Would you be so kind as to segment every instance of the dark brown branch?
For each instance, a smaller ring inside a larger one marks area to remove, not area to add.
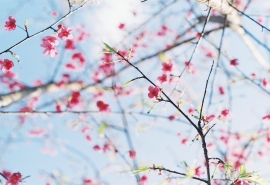
[[[29,39],[30,39],[48,30],[49,29],[54,29],[51,27],[62,21],[67,17],[83,7],[83,6],[89,2],[89,0],[87,0],[87,1],[77,8],[72,11],[71,12],[71,8],[67,14],[66,14],[61,18],[46,28],[30,36],[28,36],[12,46],[5,50],[1,52],[0,51],[0,55],[1,55],[8,52],[12,49],[16,47]]]
[[[172,173],[184,176],[187,176],[187,174],[178,172],[176,171],[171,170],[161,167],[163,168],[155,167],[150,167],[149,169],[162,171],[166,171]],[[194,177],[190,177],[190,178],[201,181],[207,183],[208,183],[208,181],[200,178]]]

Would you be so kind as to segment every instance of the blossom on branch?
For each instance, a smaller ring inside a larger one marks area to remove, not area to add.
[[[172,70],[172,66],[173,66],[172,62],[166,63],[167,62],[163,62],[162,65],[162,70],[165,72],[171,72]]]
[[[73,35],[71,33],[72,29],[71,28],[67,28],[60,24],[59,26],[58,24],[58,29],[61,31],[58,33],[58,37],[62,40],[73,39]]]
[[[2,62],[2,69],[3,73],[7,73],[7,72],[11,71],[14,66],[14,65],[12,61],[7,59],[3,59],[5,60]]]
[[[157,99],[159,95],[160,91],[159,87],[149,86],[148,91],[149,91],[148,96],[148,97],[152,99],[153,98],[155,97]]]
[[[21,174],[18,172],[16,173],[14,173],[9,177],[7,183],[6,181],[6,185],[19,185],[20,182],[22,178]]]
[[[220,113],[219,119],[225,121],[231,118],[231,114],[229,110],[228,109],[224,109],[223,111],[222,109],[221,115]]]
[[[164,74],[158,77],[158,81],[162,84],[167,81],[167,76]]]
[[[8,21],[6,21],[5,25],[5,29],[8,31],[12,31],[16,29],[16,20],[11,16],[8,17]]]
[[[96,104],[99,109],[100,112],[109,112],[110,111],[109,107],[110,106],[102,101],[98,101]]]
[[[130,150],[129,153],[130,158],[133,160],[136,158],[136,151],[132,150]]]
[[[147,183],[148,181],[148,179],[146,175],[144,175],[140,178],[139,183],[141,185],[143,185]]]
[[[235,66],[239,65],[238,61],[237,63],[238,59],[232,59],[234,60],[230,60],[230,64],[231,66]]]
[[[69,50],[73,50],[77,47],[75,47],[75,42],[72,40],[67,40],[65,45],[65,49]]]
[[[44,55],[50,55],[51,57],[55,57],[58,53],[55,47],[56,46],[57,46],[59,42],[58,41],[56,37],[52,36],[47,36],[42,39],[42,44],[40,46],[45,48],[45,50],[43,52]]]

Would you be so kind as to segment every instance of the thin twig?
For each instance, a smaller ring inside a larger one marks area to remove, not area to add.
[[[241,11],[237,8],[233,6],[230,2],[228,2],[228,0],[227,1],[229,5],[238,12],[245,16],[254,22],[262,27],[262,32],[264,28],[265,29],[269,31],[270,31],[270,29],[269,29],[258,22],[254,19],[250,17],[250,16],[246,14],[242,11]]]
[[[12,49],[16,47],[22,43],[46,31],[49,29],[53,29],[54,31],[56,30],[51,27],[58,23],[62,21],[67,17],[83,7],[83,6],[89,2],[89,0],[87,0],[87,1],[77,8],[72,11],[70,11],[65,15],[61,18],[46,28],[34,34],[23,39],[7,49],[1,52],[0,51],[0,55],[1,55],[8,52]]]
[[[187,176],[187,174],[178,172],[176,171],[170,170],[162,167],[158,168],[160,167],[150,167],[149,169],[162,171],[166,171],[172,173],[184,176]],[[201,181],[207,183],[208,183],[208,181],[200,178],[194,177],[190,177],[190,178]]]

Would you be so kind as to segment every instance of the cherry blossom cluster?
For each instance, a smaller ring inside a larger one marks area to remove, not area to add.
[[[4,172],[0,174],[5,177],[7,180],[5,185],[19,185],[22,180],[22,176],[21,173],[17,172],[18,173],[12,173],[8,171],[2,171]]]
[[[49,56],[54,57],[58,54],[58,50],[57,52],[56,47],[59,43],[56,37],[54,36],[47,36],[42,39],[42,44],[40,46],[44,48],[43,54],[46,55],[51,55]],[[61,40],[66,41],[64,40],[69,40],[73,39],[73,35],[71,33],[72,29],[71,28],[67,28],[60,24],[59,26],[58,24],[58,36]],[[71,42],[73,41],[69,41],[67,48],[73,48],[74,46],[75,45]]]

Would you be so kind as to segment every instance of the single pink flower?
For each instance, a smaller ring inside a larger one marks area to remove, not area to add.
[[[58,33],[58,37],[62,40],[73,39],[73,35],[71,33],[72,29],[71,28],[67,28],[60,24],[59,26],[58,24],[58,29],[61,31]]]
[[[224,121],[230,119],[231,115],[229,110],[227,109],[226,109],[222,111],[220,117],[219,115],[219,119],[224,120]]]
[[[225,91],[223,87],[219,87],[219,91],[221,95],[224,95],[225,93]]]
[[[42,39],[42,44],[40,46],[45,48],[45,50],[43,52],[44,55],[50,55],[51,57],[55,57],[58,53],[55,47],[56,46],[58,45],[58,41],[56,37],[52,36],[47,36]]]
[[[70,50],[74,50],[75,48],[75,42],[72,40],[67,40],[65,45],[65,49]]]
[[[90,179],[84,179],[84,184],[82,185],[94,185],[94,182]]]
[[[90,135],[86,135],[86,139],[89,143],[90,141],[91,143],[92,139]]]
[[[72,60],[77,60],[82,64],[84,64],[86,61],[86,59],[84,55],[80,52],[76,53],[75,52],[72,56]]]
[[[177,118],[176,117],[175,115],[171,115],[170,117],[169,115],[169,120],[171,121]]]
[[[268,89],[270,86],[270,80],[269,80],[265,78],[264,79],[263,77],[262,82],[263,87]]]
[[[167,81],[167,77],[166,74],[164,74],[162,75],[157,78],[161,84]]]
[[[10,17],[9,15],[8,20],[5,25],[5,29],[8,31],[12,31],[16,29],[16,21],[11,15]]]
[[[164,72],[171,72],[172,70],[172,66],[173,66],[172,62],[166,63],[167,62],[163,62],[162,65],[163,66],[162,69]]]
[[[110,106],[102,101],[98,101],[96,104],[99,109],[100,112],[109,112],[110,111],[109,107]]]
[[[149,91],[148,96],[148,97],[152,99],[153,98],[155,97],[157,99],[159,95],[160,91],[159,87],[149,86],[148,91]]]
[[[200,175],[204,174],[206,172],[201,171],[200,167],[201,169],[201,166],[200,166],[196,168],[195,169],[195,176],[200,177]]]
[[[79,104],[80,102],[80,92],[73,92],[71,98],[70,103],[69,101],[69,106],[72,107],[73,107]]]
[[[22,178],[21,174],[19,172],[17,173],[13,173],[8,179],[6,183],[6,185],[19,185],[20,182]]]
[[[35,129],[30,131],[29,131],[28,135],[30,136],[28,137],[34,137],[39,138],[43,136],[46,132],[46,130],[44,129]]]
[[[187,144],[188,140],[188,138],[183,138],[181,142],[183,145]]]
[[[143,185],[147,183],[148,181],[148,179],[146,175],[144,175],[140,178],[139,183],[141,185]]]
[[[62,112],[61,106],[58,104],[56,106],[56,110],[58,113]]]
[[[102,150],[100,149],[102,148],[98,145],[96,145],[92,148],[96,151]]]
[[[205,121],[208,122],[212,121],[215,117],[215,115],[208,115],[210,116],[206,116]]]
[[[193,108],[189,108],[188,111],[188,113],[192,115],[193,114],[195,113],[195,109]]]
[[[129,153],[130,158],[133,160],[136,158],[136,151],[132,150],[130,150]]]
[[[237,63],[238,59],[232,59],[234,60],[230,60],[230,65],[235,66],[239,65],[238,61]]]
[[[124,29],[125,28],[125,24],[121,23],[118,27],[120,29]]]
[[[4,60],[2,64],[2,69],[3,73],[7,73],[7,72],[11,71],[14,66],[13,62],[11,60],[5,59]]]

